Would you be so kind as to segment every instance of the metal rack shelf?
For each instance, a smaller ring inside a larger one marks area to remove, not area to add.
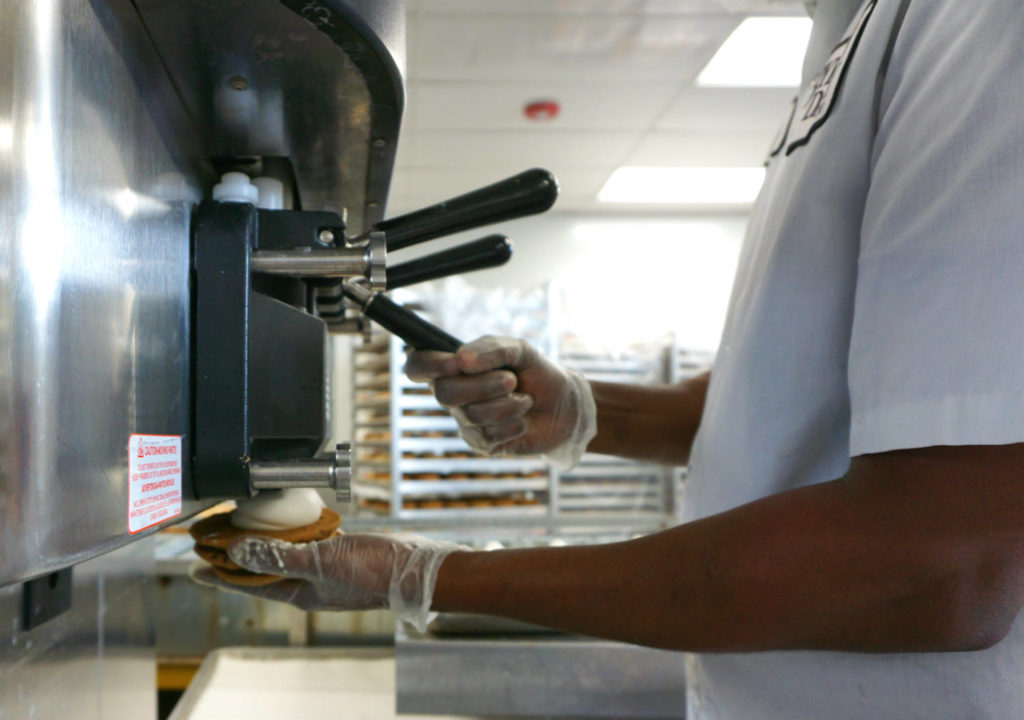
[[[665,372],[670,383],[677,384],[703,373],[712,366],[714,359],[714,353],[706,351],[694,351],[681,346],[674,336],[672,343],[666,350]],[[688,472],[688,467],[677,467],[672,470],[671,483],[669,487],[672,494],[672,507],[673,513],[678,520],[682,518],[682,505],[683,489]]]
[[[478,480],[402,480],[401,489],[404,497],[414,497],[428,495],[454,496],[463,495],[489,495],[497,493],[532,491],[546,491],[548,487],[547,477],[530,480],[502,480],[498,479]]]
[[[656,531],[665,527],[665,513],[639,511],[628,516],[615,512],[597,511],[552,517],[546,508],[524,507],[517,513],[494,512],[481,524],[482,514],[454,513],[448,510],[436,511],[405,511],[400,515],[380,514],[375,516],[367,514],[345,519],[344,526],[350,532],[378,530],[401,530],[413,527],[418,531],[439,537],[463,540],[476,537],[480,544],[493,539],[517,541],[530,537],[540,540],[549,540],[553,537],[588,542],[595,538],[620,539]]]
[[[534,521],[549,514],[546,498],[551,488],[547,462],[536,458],[488,458],[475,453],[458,435],[458,424],[437,402],[426,385],[410,381],[401,371],[405,351],[400,339],[390,338],[387,343],[373,342],[373,353],[361,348],[354,362],[355,382],[357,393],[354,414],[356,444],[354,492],[361,505],[361,521],[401,527],[453,523],[490,523],[493,519]],[[388,441],[360,442],[375,429],[383,427],[383,414],[387,413]],[[370,392],[388,396],[371,400]]]
[[[399,517],[403,519],[427,521],[448,521],[452,519],[453,509],[458,510],[460,522],[492,520],[532,518],[543,517],[546,513],[546,508],[540,505],[525,506],[516,505],[507,507],[492,507],[480,508],[470,507],[402,510]]]
[[[562,474],[541,458],[491,458],[477,454],[459,437],[457,423],[438,403],[426,385],[409,380],[402,371],[405,360],[404,347],[396,337],[384,343],[375,338],[369,349],[360,348],[354,360],[357,393],[355,410],[356,446],[354,491],[362,506],[360,515],[347,527],[408,528],[439,534],[474,531],[485,534],[499,527],[562,537],[609,537],[631,532],[644,533],[671,525],[675,518],[676,481],[680,474],[659,466],[588,453],[574,470]],[[560,363],[593,379],[627,383],[664,383],[672,376],[662,352],[614,355],[574,351],[558,356],[557,349],[552,353]],[[387,441],[376,436],[387,426]]]
[[[546,477],[548,466],[545,461],[537,459],[514,460],[482,458],[456,459],[441,458],[437,459],[403,459],[397,463],[397,468],[405,475],[412,473],[439,473],[443,474],[462,473],[489,474],[497,477],[511,473],[543,473]]]
[[[555,474],[553,502],[560,516],[585,516],[599,512],[631,518],[650,513],[660,515],[665,526],[672,521],[672,493],[669,488],[672,478],[671,470],[661,466],[631,461],[609,456],[587,453],[573,470]],[[559,360],[563,365],[582,374],[589,380],[634,384],[665,382],[663,364],[658,354],[631,353],[613,354],[576,351],[562,353]]]
[[[359,497],[369,499],[390,502],[391,494],[391,490],[389,486],[375,484],[370,482],[362,481],[355,481],[353,484],[353,490]]]

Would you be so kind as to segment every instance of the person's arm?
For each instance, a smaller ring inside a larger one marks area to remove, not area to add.
[[[500,615],[565,630],[657,647],[707,652],[812,649],[876,652],[973,650],[990,646],[1004,636],[1024,601],[1024,446],[941,447],[857,457],[844,478],[767,498],[725,513],[638,540],[603,546],[454,553],[441,566],[433,601],[433,609]]]
[[[701,420],[710,378],[710,371],[676,385],[651,386],[629,385],[590,381],[597,410],[597,434],[588,447],[587,451],[664,464],[684,464],[688,461],[693,441]]]
[[[403,536],[349,535],[298,545],[250,536],[231,545],[228,556],[246,570],[284,576],[287,580],[255,589],[231,587],[200,570],[196,579],[240,592],[291,603],[305,609],[359,609],[389,607],[423,629],[431,609],[507,616],[565,630],[657,647],[707,652],[812,649],[870,652],[974,650],[991,646],[1004,636],[1024,602],[1024,445],[939,447],[858,457],[844,478],[778,495],[668,531],[624,543],[583,547],[468,552],[453,545]]]

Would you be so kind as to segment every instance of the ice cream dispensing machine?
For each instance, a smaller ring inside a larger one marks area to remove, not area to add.
[[[392,266],[390,253],[448,234],[549,209],[557,197],[557,182],[548,171],[532,169],[487,187],[416,212],[382,221],[355,237],[347,235],[343,217],[331,212],[260,209],[259,188],[240,172],[227,173],[213,191],[214,200],[200,204],[193,221],[194,308],[195,348],[193,478],[199,498],[248,497],[259,491],[298,487],[331,487],[342,501],[350,499],[350,446],[342,443],[325,455],[322,446],[329,434],[323,411],[329,370],[325,365],[325,331],[359,331],[367,318],[405,339],[410,348],[454,351],[462,343],[385,296],[385,291],[444,276],[501,265],[511,257],[511,246],[506,236],[496,235]]]
[[[198,586],[187,575],[193,544],[183,525],[225,499],[276,499],[293,487],[350,498],[353,450],[339,417],[356,408],[355,393],[331,381],[356,335],[379,324],[413,347],[455,350],[459,341],[394,301],[389,290],[507,262],[512,245],[484,226],[550,209],[559,190],[553,176],[529,163],[496,171],[493,178],[431,170],[400,135],[405,104],[405,9],[402,0],[11,0],[0,5],[0,450],[0,717],[123,720],[156,717],[158,660],[183,649],[189,658],[223,640],[247,644],[260,627],[289,645],[310,641],[310,629],[336,627],[284,607],[239,605],[243,597]],[[507,700],[507,672],[479,683],[477,669],[511,667],[470,652],[454,663],[425,640],[411,657],[464,684],[460,688],[398,663],[396,696],[427,699],[409,712],[475,715],[490,711],[429,706],[438,698]],[[507,655],[540,679],[520,694],[549,716],[558,702],[577,699],[558,674],[589,673],[606,692],[573,716],[617,708],[607,677],[656,677],[614,654],[607,675],[573,642],[560,642],[552,663],[537,663],[534,655]],[[466,230],[468,241],[431,249],[429,241]],[[400,153],[410,163],[393,187],[392,176]],[[397,203],[428,208],[405,214],[386,208]],[[623,697],[647,696],[645,684],[632,687]],[[665,671],[676,684],[677,664]]]
[[[556,180],[537,168],[413,213],[389,217],[386,210],[404,106],[404,7],[392,0],[27,0],[0,5],[0,144],[0,512],[0,592],[25,598],[0,609],[9,626],[29,628],[91,610],[83,599],[67,613],[73,566],[92,578],[92,564],[222,500],[295,487],[333,488],[342,501],[349,496],[350,447],[336,444],[329,425],[331,333],[358,333],[375,321],[420,348],[454,349],[458,341],[390,300],[386,291],[434,278],[502,264],[512,253],[507,238],[495,235],[422,257],[404,249],[443,236],[546,210],[557,198]]]

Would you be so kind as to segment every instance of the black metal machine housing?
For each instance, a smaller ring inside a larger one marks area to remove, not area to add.
[[[304,280],[289,277],[252,275],[249,258],[254,250],[310,247],[318,245],[317,237],[324,228],[343,229],[342,219],[334,213],[260,210],[246,203],[223,203],[208,201],[199,206],[193,224],[194,308],[194,446],[193,473],[201,498],[245,497],[253,494],[248,470],[253,461],[314,458],[328,434],[325,406],[326,362],[326,328],[323,321],[311,313],[311,289]]]

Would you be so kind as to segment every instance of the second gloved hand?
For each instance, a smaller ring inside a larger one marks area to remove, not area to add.
[[[410,535],[343,535],[316,542],[296,544],[255,536],[245,537],[233,543],[228,550],[229,557],[240,566],[252,572],[282,576],[287,579],[272,584],[255,587],[243,587],[220,580],[208,566],[197,567],[190,573],[196,582],[275,601],[286,602],[304,610],[363,610],[389,608],[401,619],[411,623],[422,632],[431,616],[430,611],[434,589],[442,562],[452,552],[469,549],[453,544]]]
[[[438,401],[450,410],[458,422],[461,434],[470,446],[488,455],[509,454],[542,454],[562,469],[567,470],[576,465],[596,431],[596,407],[590,385],[581,375],[550,362],[524,340],[486,336],[463,346],[455,354],[432,351],[417,351],[409,354],[405,371],[412,380],[431,383]]]

